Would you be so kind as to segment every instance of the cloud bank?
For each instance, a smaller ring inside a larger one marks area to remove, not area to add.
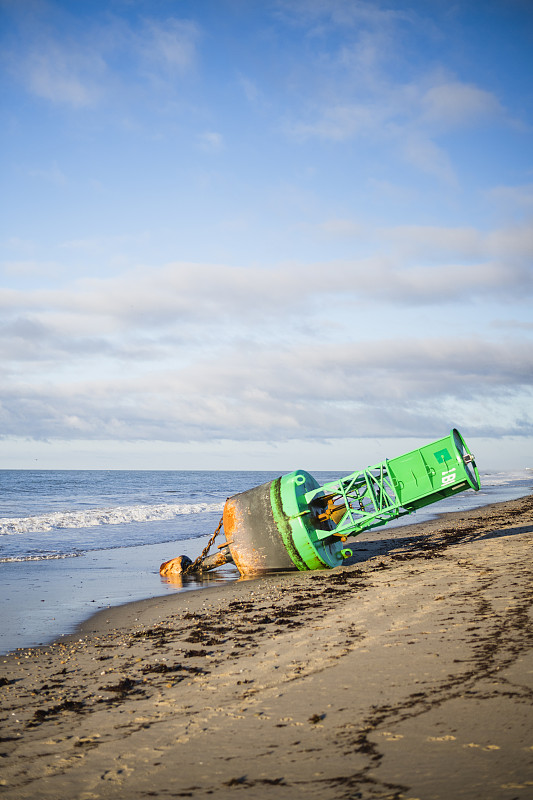
[[[182,441],[233,438],[274,440],[387,435],[439,435],[444,419],[467,420],[469,429],[484,435],[490,429],[509,435],[532,435],[533,423],[530,408],[533,379],[533,351],[511,328],[506,339],[497,341],[486,326],[477,333],[463,325],[478,303],[531,302],[533,285],[527,265],[533,253],[533,240],[527,229],[493,231],[488,236],[474,229],[397,228],[381,231],[384,251],[362,261],[280,265],[255,270],[221,264],[175,263],[159,268],[139,268],[111,278],[77,279],[59,289],[5,290],[0,293],[3,323],[0,329],[2,431],[10,436],[159,439]],[[429,313],[427,335],[410,335],[409,318],[418,313]],[[484,410],[490,405],[498,417],[488,422]],[[382,316],[389,317],[386,329],[379,324]]]

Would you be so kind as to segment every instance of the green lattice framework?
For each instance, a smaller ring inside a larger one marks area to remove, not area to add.
[[[395,458],[353,473],[344,478],[320,486],[309,473],[299,470],[281,478],[281,489],[276,502],[272,499],[273,512],[288,548],[297,549],[293,561],[299,569],[316,569],[334,567],[353,552],[343,546],[347,538],[383,525],[395,519],[468,489],[479,490],[480,480],[475,461],[458,429],[453,429],[449,436]]]

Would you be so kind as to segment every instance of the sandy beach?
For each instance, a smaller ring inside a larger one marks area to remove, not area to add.
[[[440,800],[458,799],[523,800],[533,797],[533,570],[531,559],[533,496],[360,537],[356,563],[330,571],[275,575],[134,603],[99,612],[72,635],[48,647],[17,651],[1,659],[2,712],[0,793],[11,800],[174,797],[363,799]]]

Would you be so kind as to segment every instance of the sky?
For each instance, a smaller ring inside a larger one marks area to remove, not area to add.
[[[395,456],[460,429],[483,471],[533,468],[533,3],[525,0],[239,0],[0,0],[0,469],[175,469],[356,470]]]

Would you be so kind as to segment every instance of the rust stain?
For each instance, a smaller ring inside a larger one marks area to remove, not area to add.
[[[247,539],[246,530],[238,504],[233,502],[233,498],[229,498],[225,504],[223,514],[223,522],[226,541],[229,547],[233,560],[241,575],[249,575],[258,574],[265,571],[262,562],[260,555]]]
[[[223,524],[225,536],[227,541],[228,541],[234,537],[232,535],[237,525],[236,508],[231,498],[226,501],[223,511]]]

